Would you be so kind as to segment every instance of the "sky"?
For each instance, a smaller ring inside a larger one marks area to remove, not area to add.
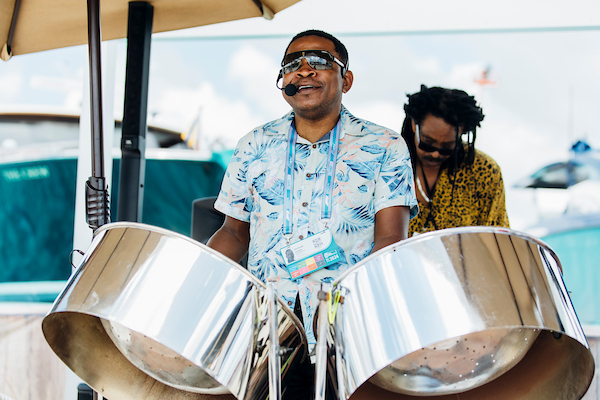
[[[594,147],[600,148],[600,135],[597,115],[600,104],[600,4],[590,1],[507,1],[500,2],[423,0],[419,2],[388,0],[351,0],[303,0],[276,15],[272,21],[256,18],[154,35],[152,45],[148,103],[149,123],[184,131],[198,118],[204,146],[213,149],[232,148],[239,138],[256,126],[283,115],[290,109],[275,84],[281,58],[288,43],[295,33],[312,28],[323,29],[337,36],[348,48],[355,83],[342,102],[354,115],[399,131],[404,117],[403,107],[407,94],[417,92],[421,84],[462,89],[475,96],[486,116],[478,132],[476,147],[494,157],[502,169],[507,190],[507,204],[512,227],[520,229],[533,222],[529,206],[512,186],[525,175],[550,162],[567,157],[570,144],[583,137]],[[0,110],[28,107],[34,109],[41,107],[79,112],[83,101],[87,61],[86,45],[13,57],[9,62],[0,62]],[[125,72],[126,40],[108,42],[105,60],[115,72],[114,111],[116,118],[122,117]],[[494,85],[484,88],[475,82],[487,68]]]

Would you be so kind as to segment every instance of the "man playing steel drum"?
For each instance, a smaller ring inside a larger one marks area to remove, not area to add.
[[[225,223],[208,241],[209,246],[237,262],[248,252],[248,270],[263,281],[276,280],[278,294],[303,322],[311,351],[315,345],[312,323],[318,302],[317,295],[322,282],[331,282],[350,267],[373,252],[407,237],[409,220],[418,212],[409,150],[401,136],[394,131],[353,116],[342,104],[342,95],[352,88],[353,74],[348,69],[348,54],[344,45],[330,34],[313,29],[296,35],[286,49],[277,83],[292,111],[281,118],[256,128],[240,140],[227,170],[215,207],[226,215]],[[283,391],[283,399],[310,399],[314,394],[314,368],[309,360],[291,378],[291,382]]]
[[[410,221],[409,236],[429,231],[464,226],[509,226],[505,203],[504,185],[500,168],[492,158],[475,148],[476,130],[485,116],[473,97],[461,90],[436,87],[429,88],[423,85],[420,91],[408,96],[408,102],[404,107],[406,114],[402,129],[402,135],[409,147],[412,159],[420,209],[418,216]],[[466,136],[466,143],[461,139]]]

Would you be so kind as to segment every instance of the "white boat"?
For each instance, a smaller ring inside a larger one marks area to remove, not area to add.
[[[572,146],[570,158],[551,163],[541,168],[517,182],[513,187],[517,190],[519,196],[524,201],[531,202],[535,207],[539,221],[560,216],[564,214],[574,215],[600,212],[600,151],[592,149],[588,144],[582,141],[578,141]]]

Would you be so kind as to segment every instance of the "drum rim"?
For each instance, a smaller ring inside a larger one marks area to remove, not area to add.
[[[142,223],[126,221],[120,221],[106,224],[97,229],[94,233],[94,239],[103,232],[116,228],[131,228],[155,232],[165,236],[184,240],[209,252],[227,262],[233,267],[246,276],[254,283],[266,291],[266,284],[256,277],[246,269],[241,266],[219,252],[191,238],[179,233],[160,227]],[[280,304],[283,309],[287,310],[287,314],[294,322],[297,327],[301,328],[299,331],[302,337],[304,344],[308,347],[308,340],[304,330],[304,326],[291,308],[286,305],[278,294],[276,299]],[[55,311],[53,306],[50,312]]]
[[[135,222],[119,221],[121,222],[114,222],[103,225],[95,231],[94,236],[95,237],[102,232],[117,228],[132,228],[151,231],[170,237],[185,240],[197,246],[198,244],[204,250],[206,250],[213,254],[218,256],[236,268],[242,273],[244,274],[255,283],[259,285],[264,289],[266,289],[266,285],[247,270],[237,263],[215,250],[202,243],[184,235],[161,227]]]
[[[338,277],[335,280],[332,284],[334,287],[340,284],[342,280],[369,261],[383,254],[391,251],[395,251],[399,248],[438,236],[445,236],[464,233],[488,233],[508,235],[522,238],[533,242],[549,251],[559,266],[562,274],[562,266],[558,257],[554,250],[546,243],[540,239],[528,233],[504,227],[492,226],[465,226],[463,227],[456,227],[426,232],[389,245],[369,255],[352,266]]]

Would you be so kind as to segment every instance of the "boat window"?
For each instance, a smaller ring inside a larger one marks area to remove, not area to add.
[[[543,188],[566,189],[569,185],[569,168],[568,163],[557,163],[545,167],[539,170],[532,175],[532,182],[525,187],[532,188]]]
[[[597,167],[589,164],[582,164],[574,163],[572,171],[573,183],[574,184],[581,182],[585,180],[600,180],[600,172]]]
[[[17,120],[13,121],[0,121],[0,149],[3,151],[9,151],[35,144],[40,145],[59,142],[66,143],[70,142],[77,143],[79,135],[78,125],[67,121],[45,120]]]
[[[59,148],[77,148],[79,137],[79,116],[35,114],[7,114],[0,116],[0,154],[9,154],[32,147],[44,148],[49,144]],[[188,148],[178,132],[151,126],[149,125],[146,136],[146,148],[154,148],[179,147]],[[113,147],[120,147],[121,135],[121,121],[115,123]]]

